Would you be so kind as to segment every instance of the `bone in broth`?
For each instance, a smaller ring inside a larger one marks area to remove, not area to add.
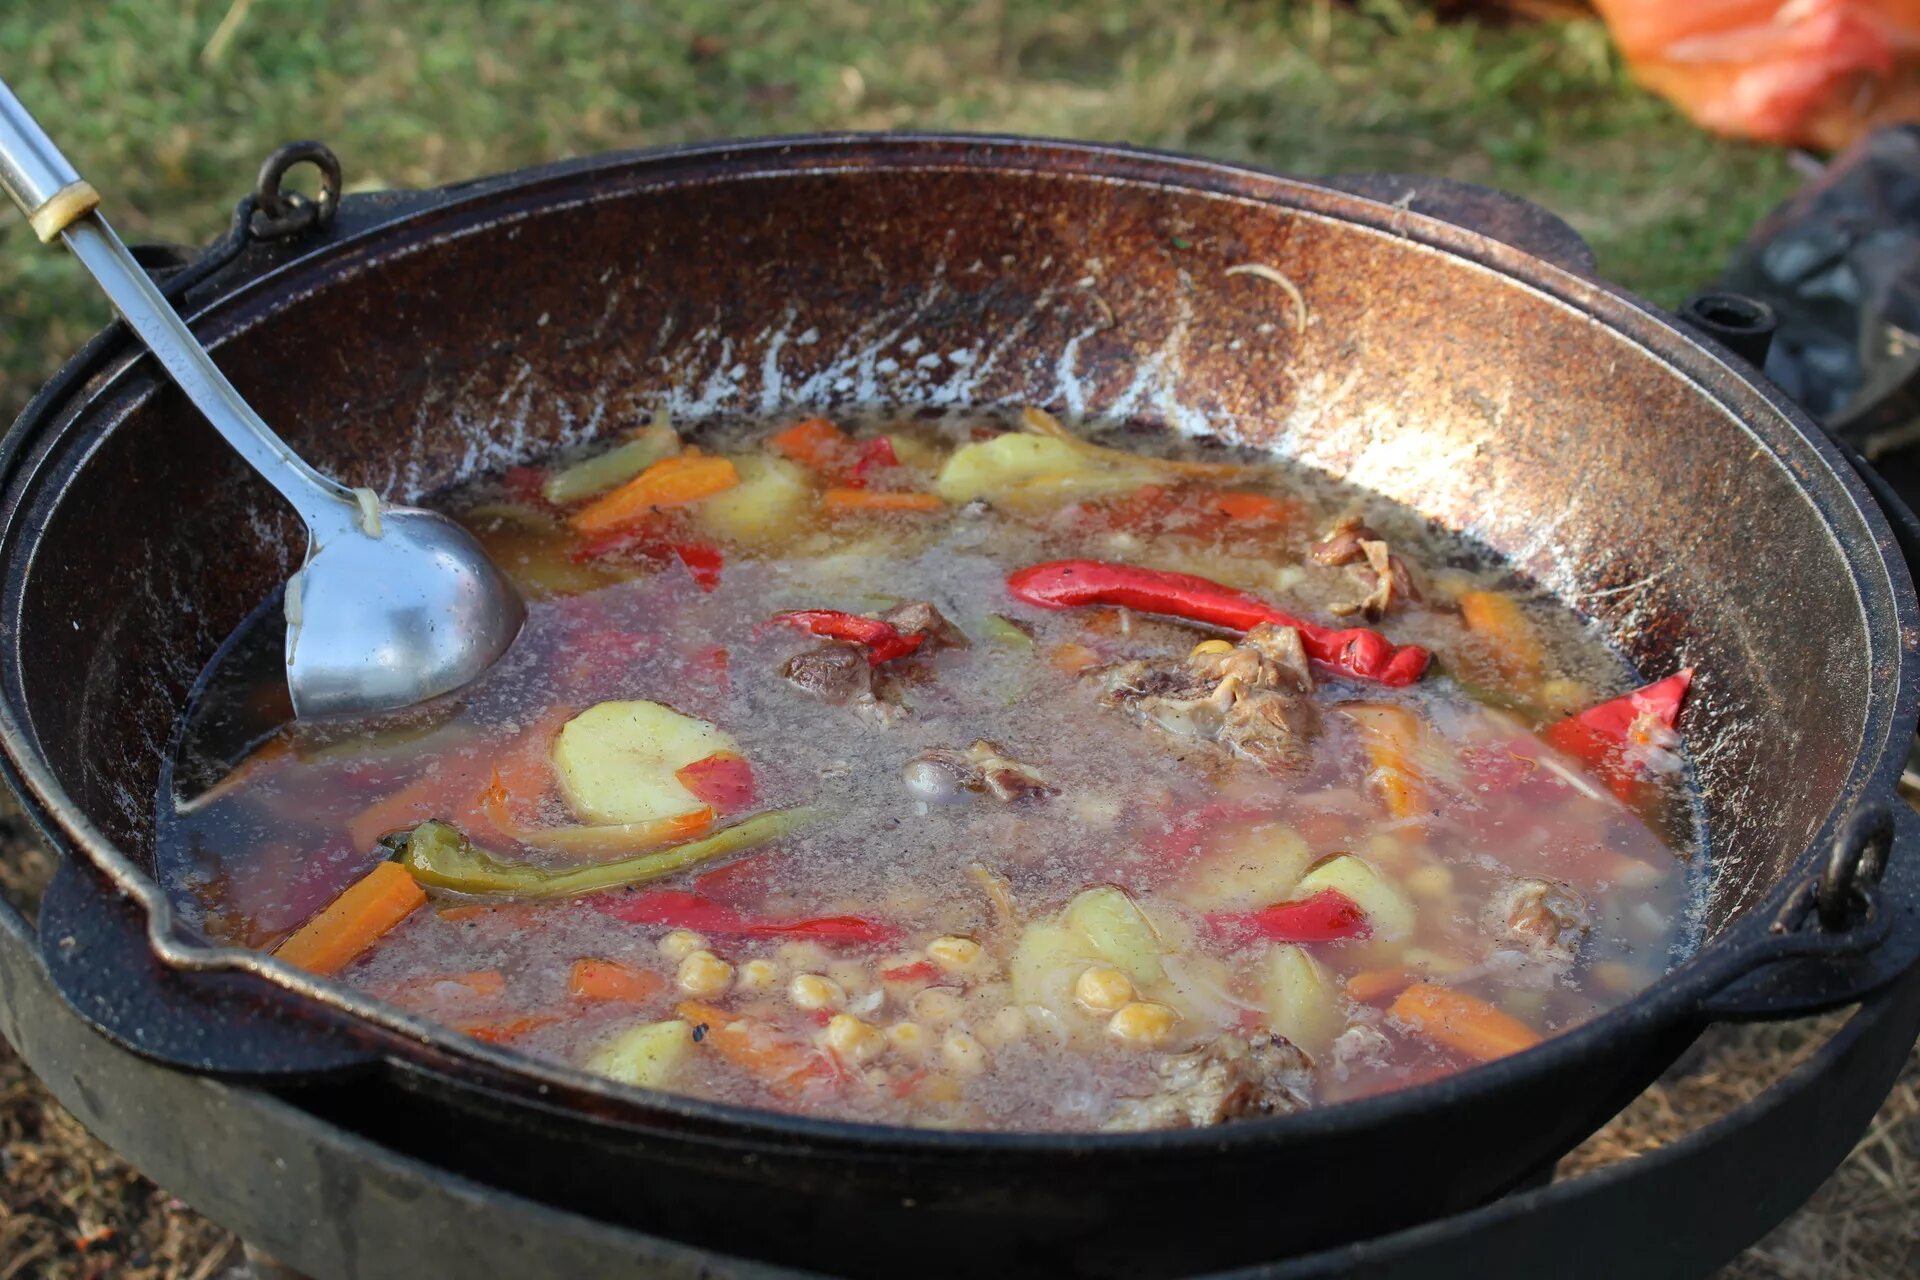
[[[596,450],[474,482],[440,503],[475,531],[532,602],[528,628],[504,663],[457,697],[381,721],[284,726],[233,751],[214,729],[267,698],[277,677],[268,626],[242,631],[202,683],[161,802],[162,867],[176,901],[212,940],[260,949],[458,1032],[636,1086],[815,1116],[978,1130],[1121,1130],[1223,1124],[1386,1091],[1518,1052],[1625,1000],[1668,968],[1683,937],[1692,811],[1675,725],[1688,673],[1642,684],[1579,619],[1404,510],[1248,452],[1136,430],[1094,444],[1031,410],[1015,418],[647,424]]]

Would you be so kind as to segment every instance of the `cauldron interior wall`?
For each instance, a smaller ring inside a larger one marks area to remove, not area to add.
[[[712,414],[858,405],[1042,405],[1074,415],[1141,418],[1269,445],[1420,509],[1490,545],[1602,623],[1646,670],[1696,662],[1703,673],[1690,721],[1719,867],[1709,916],[1716,927],[1767,887],[1827,816],[1867,722],[1869,695],[1893,645],[1864,614],[1841,550],[1821,531],[1807,493],[1833,481],[1790,474],[1759,434],[1627,339],[1564,302],[1410,238],[1313,214],[1325,193],[1263,181],[1261,201],[1241,197],[1248,175],[1215,174],[1219,195],[1079,175],[974,169],[954,163],[777,173],[615,165],[546,179],[517,199],[441,209],[371,248],[348,246],[265,279],[207,317],[223,366],[270,420],[323,469],[402,498],[427,493],[480,469],[627,426],[662,402],[684,423]],[[29,656],[31,725],[69,792],[123,849],[148,855],[158,761],[189,684],[217,644],[292,566],[294,526],[170,390],[123,378],[89,411],[110,430],[78,467],[24,588],[15,643]],[[1226,268],[1264,263],[1298,286],[1307,314],[1273,281]],[[1495,266],[1504,249],[1457,236]]]

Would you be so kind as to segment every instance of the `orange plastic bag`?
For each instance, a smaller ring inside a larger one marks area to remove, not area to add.
[[[1594,0],[1637,80],[1678,105],[1700,124],[1722,133],[1783,143],[1838,149],[1878,124],[1920,119],[1920,0]]]

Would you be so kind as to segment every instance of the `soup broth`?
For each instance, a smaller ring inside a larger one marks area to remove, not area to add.
[[[1520,1051],[1627,999],[1667,969],[1682,938],[1692,811],[1674,725],[1686,674],[1645,686],[1572,614],[1410,513],[1251,453],[1124,428],[1091,443],[1032,410],[1010,422],[978,417],[647,424],[600,448],[474,482],[439,503],[473,529],[530,599],[530,622],[508,658],[473,687],[424,709],[355,723],[281,724],[233,751],[234,724],[257,724],[276,694],[276,634],[264,621],[239,635],[204,680],[160,802],[162,875],[188,919],[215,941],[262,949],[463,1033],[639,1086],[851,1120],[997,1130],[1116,1130],[1214,1124],[1372,1095]]]

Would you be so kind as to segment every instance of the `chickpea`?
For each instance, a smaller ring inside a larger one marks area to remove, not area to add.
[[[823,972],[834,958],[825,948],[814,942],[794,940],[781,943],[775,953],[775,958],[786,968],[795,972]]]
[[[1132,1001],[1134,994],[1133,986],[1126,974],[1116,968],[1105,966],[1093,966],[1084,971],[1075,983],[1075,1000],[1091,1012],[1106,1014],[1116,1012]]]
[[[1405,878],[1405,886],[1415,896],[1431,900],[1443,899],[1451,893],[1454,885],[1454,876],[1450,869],[1437,863],[1429,863],[1409,872]]]
[[[916,995],[911,1003],[911,1010],[917,1020],[936,1027],[948,1025],[958,1020],[964,1012],[964,1004],[958,992],[951,988],[937,987],[924,990]]]
[[[988,1065],[988,1055],[984,1046],[973,1036],[964,1031],[954,1029],[948,1031],[942,1040],[942,1060],[948,1069],[959,1075],[977,1075],[983,1073]]]
[[[863,1064],[875,1058],[888,1047],[888,1037],[883,1032],[857,1017],[842,1013],[831,1018],[826,1029],[826,1041],[830,1049],[843,1060],[856,1064]]]
[[[742,992],[763,993],[776,989],[780,978],[780,970],[778,964],[766,959],[756,958],[747,961],[739,966],[736,980],[737,986]]]
[[[916,1059],[924,1055],[929,1047],[928,1034],[920,1024],[910,1021],[899,1021],[886,1028],[886,1038],[894,1051],[909,1059]]]
[[[794,976],[788,987],[788,999],[797,1007],[808,1012],[837,1009],[845,1003],[846,993],[836,982],[819,974],[804,973]]]
[[[694,997],[709,998],[725,994],[733,984],[734,967],[707,950],[696,950],[685,957],[678,968],[677,979],[681,990]]]
[[[991,1049],[1021,1041],[1028,1035],[1029,1021],[1026,1011],[1017,1005],[1007,1005],[1000,1008],[977,1028],[977,1038]]]
[[[824,970],[825,974],[851,996],[856,996],[874,987],[875,978],[865,965],[851,960],[834,962]]]
[[[1231,652],[1234,646],[1231,642],[1221,638],[1212,638],[1197,643],[1190,651],[1190,657],[1195,657],[1221,654]]]
[[[947,935],[933,940],[926,947],[927,957],[945,973],[964,976],[980,975],[990,971],[993,966],[993,958],[977,941],[963,936]]]
[[[1166,1043],[1177,1026],[1178,1016],[1175,1010],[1158,1002],[1134,1001],[1123,1006],[1114,1013],[1108,1023],[1108,1032],[1128,1047],[1143,1048],[1158,1047]]]
[[[684,960],[689,954],[708,948],[708,940],[698,932],[685,929],[675,929],[661,938],[657,944],[657,948],[664,957],[677,961]]]

